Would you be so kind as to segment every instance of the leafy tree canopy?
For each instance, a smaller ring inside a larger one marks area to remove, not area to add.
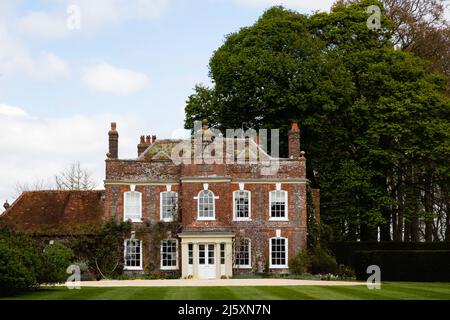
[[[391,240],[390,224],[401,240],[417,240],[421,233],[419,221],[426,220],[424,235],[427,239],[442,239],[443,224],[450,223],[445,211],[449,208],[450,103],[445,94],[447,80],[444,75],[428,72],[429,62],[393,46],[394,25],[382,12],[382,28],[378,30],[369,29],[367,7],[374,4],[384,8],[378,0],[365,0],[352,4],[336,3],[330,13],[318,13],[308,16],[279,7],[269,8],[255,24],[228,35],[223,45],[214,52],[209,65],[213,87],[198,85],[187,101],[185,127],[192,128],[194,121],[207,117],[210,123],[220,129],[233,128],[279,128],[281,132],[281,151],[286,151],[285,141],[290,119],[298,119],[301,126],[302,149],[306,151],[308,162],[308,176],[314,186],[322,188],[322,213],[325,221],[333,226],[337,237],[344,239],[375,239],[375,227],[380,227],[382,240]],[[441,227],[432,223],[437,216],[441,218]]]

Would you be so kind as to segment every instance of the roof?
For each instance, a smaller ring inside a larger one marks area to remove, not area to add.
[[[18,231],[29,233],[49,235],[64,235],[87,234],[92,233],[96,228],[101,226],[104,213],[103,196],[104,190],[80,191],[67,191],[57,190],[47,191],[43,190],[41,191],[31,191],[23,192],[19,198],[0,216],[0,226],[6,226]]]
[[[184,140],[178,139],[160,139],[157,140],[147,148],[139,158],[147,160],[170,160],[171,153],[173,148],[178,144]]]
[[[230,155],[234,160],[241,159],[247,161],[251,160],[255,161],[257,160],[264,161],[281,159],[283,158],[275,158],[270,155],[258,144],[253,139],[245,138],[227,138],[221,137],[219,141],[221,141],[222,145],[221,151],[225,160],[230,157],[229,150],[228,148],[233,148],[234,155]],[[152,161],[156,160],[165,161],[171,161],[172,149],[181,144],[190,145],[191,153],[193,153],[195,149],[195,140],[191,138],[192,139],[163,139],[157,140],[146,149],[138,158],[138,160]],[[180,148],[181,156],[183,152]]]

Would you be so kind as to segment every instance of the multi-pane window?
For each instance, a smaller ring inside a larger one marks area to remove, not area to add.
[[[271,238],[270,241],[270,267],[277,268],[286,268],[287,266],[287,239],[285,238]]]
[[[274,190],[276,191],[271,191],[269,196],[270,200],[270,218],[275,220],[280,219],[287,219],[287,191],[281,190]]]
[[[199,264],[205,264],[205,246],[204,244],[200,244],[199,247]]]
[[[250,240],[248,239],[240,239],[235,241],[235,264],[236,268],[251,267],[251,263],[250,259],[251,255]]]
[[[203,190],[199,193],[198,198],[198,215],[199,219],[209,220],[210,219],[214,219],[215,215],[214,195],[212,191],[208,190]]]
[[[138,270],[142,269],[142,244],[140,240],[130,239],[126,240],[125,239],[124,248],[124,259],[125,261],[124,266],[126,270]]]
[[[250,198],[251,200],[250,192],[245,190],[238,190],[240,191],[236,191],[233,193],[234,205],[234,218],[237,220],[246,220],[250,218]]]
[[[225,264],[225,245],[226,244],[222,243],[220,245],[220,264],[223,265]]]
[[[161,220],[166,221],[173,221],[176,216],[178,207],[178,196],[176,192],[168,191],[164,192],[161,192],[160,197],[161,207],[160,205],[161,215]]]
[[[141,221],[142,213],[142,208],[141,193],[139,192],[134,191],[124,192],[124,220],[130,220],[136,222],[137,222]]]
[[[208,247],[208,264],[211,265],[215,264],[215,245],[211,244],[209,244]]]
[[[161,243],[161,269],[176,269],[178,268],[177,249],[178,247],[177,240],[169,239],[167,240],[162,240]]]
[[[193,244],[191,243],[189,244],[188,245],[188,263],[189,265],[193,265]]]

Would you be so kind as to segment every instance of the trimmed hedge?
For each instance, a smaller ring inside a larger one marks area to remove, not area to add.
[[[374,250],[370,251],[355,251],[355,262],[354,266],[357,280],[366,280],[369,276],[366,272],[368,265],[379,265],[381,272],[381,281],[389,280],[406,281],[450,281],[450,250]]]
[[[333,242],[329,243],[329,247],[335,256],[338,263],[351,266],[355,266],[355,255],[357,251],[389,250],[427,250],[425,251],[434,250],[450,250],[450,242]]]

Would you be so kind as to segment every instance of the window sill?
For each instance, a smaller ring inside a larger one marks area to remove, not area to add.
[[[234,266],[235,269],[252,269],[252,267],[250,266],[241,265],[237,266]]]
[[[217,219],[213,218],[204,218],[198,217],[197,220],[200,221],[214,221]]]
[[[269,269],[288,269],[288,265],[269,265]]]
[[[250,218],[233,218],[233,221],[252,221],[252,219]]]
[[[273,217],[269,218],[269,221],[289,221],[289,219],[287,218],[271,218]]]
[[[124,267],[124,269],[122,270],[129,271],[143,271],[143,268],[141,267]]]
[[[133,219],[128,218],[124,219],[125,222],[129,222],[127,221],[134,223],[139,223],[143,222],[141,218],[139,219]]]
[[[174,222],[174,219],[162,218],[164,219],[159,219],[163,222]]]

